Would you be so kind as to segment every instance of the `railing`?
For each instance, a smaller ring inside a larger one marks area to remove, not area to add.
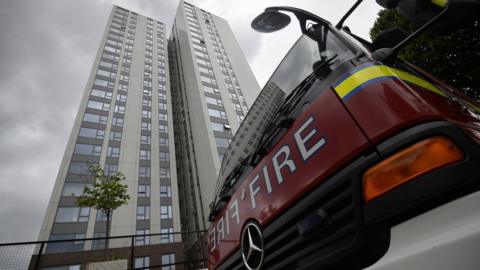
[[[186,234],[191,238],[197,239],[201,242],[202,236],[207,231],[190,231],[188,232],[175,232],[150,234],[105,237],[83,238],[11,243],[0,244],[0,270],[74,270],[147,269],[177,270],[182,269],[200,269],[207,268],[207,261],[204,254],[189,259],[185,253],[185,249],[182,239]]]

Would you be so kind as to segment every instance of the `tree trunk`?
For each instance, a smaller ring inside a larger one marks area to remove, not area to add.
[[[110,219],[111,211],[107,211],[106,213],[107,217],[106,228],[106,235],[107,239],[106,240],[105,247],[107,250],[109,245],[108,242],[109,244],[109,239],[108,239],[110,232]]]

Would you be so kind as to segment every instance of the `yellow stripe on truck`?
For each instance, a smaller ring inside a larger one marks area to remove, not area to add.
[[[431,3],[443,8],[444,7],[448,4],[448,1],[446,0],[431,0]]]
[[[348,98],[368,84],[380,80],[397,79],[411,83],[436,93],[442,96],[446,96],[441,90],[429,82],[411,74],[383,65],[372,65],[361,69],[348,76],[344,80],[337,84],[334,88],[338,95],[343,99]]]

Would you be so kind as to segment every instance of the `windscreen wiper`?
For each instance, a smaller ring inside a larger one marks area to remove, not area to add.
[[[220,188],[217,195],[221,196],[223,194],[227,194],[229,190],[233,187],[238,180],[238,179],[242,174],[244,170],[245,167],[247,167],[250,156],[248,156],[242,160],[233,170],[225,179]]]
[[[245,168],[249,164],[250,156],[245,157],[225,179],[222,185],[218,191],[214,198],[215,198],[213,202],[210,206],[210,210],[209,221],[213,221],[215,217],[216,213],[217,213],[227,204],[231,197],[228,193],[231,189],[239,179],[243,173]]]
[[[324,73],[323,69],[324,69],[332,63],[332,61],[336,59],[338,55],[336,54],[317,65],[314,65],[313,71],[287,96],[282,104],[269,123],[263,131],[261,135],[256,148],[252,157],[251,164],[256,164],[262,156],[263,157],[266,153],[266,149],[264,149],[264,142],[266,137],[270,137],[278,127],[285,128],[289,128],[294,119],[286,119],[285,116],[296,106],[298,102],[301,98],[307,91],[310,87],[318,78],[320,72]],[[281,121],[278,120],[283,117]]]

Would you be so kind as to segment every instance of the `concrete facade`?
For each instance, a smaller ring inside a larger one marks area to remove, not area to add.
[[[181,232],[177,179],[176,174],[175,145],[169,73],[166,32],[163,23],[116,6],[114,6],[111,12],[86,86],[59,171],[40,233],[39,240],[50,240],[101,237],[105,236],[106,225],[105,218],[94,209],[76,207],[76,199],[83,191],[83,186],[94,182],[88,170],[88,165],[99,164],[105,169],[105,174],[113,174],[119,171],[125,175],[130,197],[128,204],[119,208],[113,212],[110,236],[173,232]],[[102,249],[104,242],[87,241],[82,247],[66,247],[74,251]],[[181,234],[158,240],[156,244],[165,243],[182,243]],[[148,245],[149,240],[145,240],[144,245]],[[116,247],[113,242],[110,247]]]
[[[169,40],[170,63],[174,104],[174,117],[178,162],[179,173],[178,180],[181,193],[182,225],[183,230],[203,230],[208,228],[209,205],[212,201],[223,156],[229,144],[259,92],[260,88],[227,22],[223,19],[181,0]],[[191,250],[195,244],[194,238],[186,241],[187,249]]]
[[[94,182],[88,170],[89,165],[100,164],[108,175],[121,171],[125,176],[131,201],[113,212],[110,236],[116,236],[202,230],[208,229],[209,205],[213,198],[218,175],[224,153],[260,90],[259,86],[228,24],[225,20],[181,0],[170,37],[167,43],[165,27],[163,23],[116,6],[111,10],[75,120],[58,174],[40,233],[39,240],[55,240],[88,238],[105,236],[106,227],[105,216],[93,209],[77,207],[75,201],[82,194],[84,186]],[[141,245],[177,243],[186,244],[186,250],[194,249],[204,253],[197,237],[177,235],[160,239],[156,243],[145,241]],[[93,251],[105,247],[105,242],[87,241],[83,244],[67,246],[68,251]],[[111,242],[109,247],[116,248],[115,243]],[[117,248],[124,247],[126,243],[121,243]]]

